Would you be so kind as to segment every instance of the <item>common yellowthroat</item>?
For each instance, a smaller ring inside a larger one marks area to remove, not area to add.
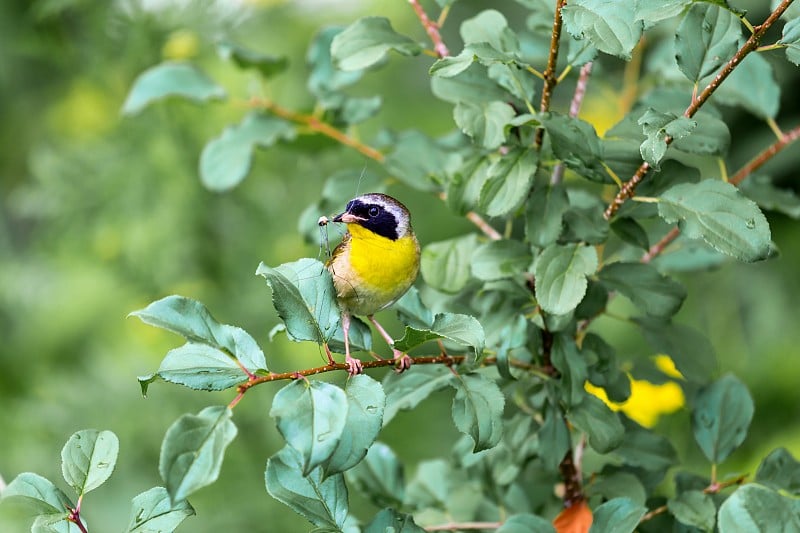
[[[334,217],[332,221],[348,224],[348,231],[333,252],[326,265],[332,276],[342,316],[342,326],[344,334],[346,364],[351,375],[361,373],[363,363],[350,355],[349,334],[351,315],[366,316],[392,348],[397,367],[401,371],[410,367],[411,360],[408,355],[394,348],[394,341],[372,315],[397,301],[413,284],[418,274],[420,259],[420,247],[410,223],[410,213],[404,205],[390,196],[379,193],[367,193],[359,196],[349,201],[344,212]]]

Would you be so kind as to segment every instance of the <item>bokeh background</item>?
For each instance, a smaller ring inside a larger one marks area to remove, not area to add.
[[[238,71],[218,57],[212,43],[224,36],[262,52],[289,56],[291,68],[267,87],[268,95],[288,108],[308,110],[313,102],[305,87],[305,55],[313,34],[325,25],[345,25],[366,14],[389,16],[397,30],[424,42],[425,36],[407,2],[148,0],[4,0],[0,5],[0,475],[7,482],[22,471],[34,471],[67,488],[61,479],[59,450],[71,433],[84,428],[112,429],[121,439],[119,463],[110,481],[85,499],[84,510],[92,531],[117,531],[126,527],[131,497],[160,483],[156,464],[165,429],[181,414],[231,400],[231,393],[205,394],[157,383],[144,400],[135,377],[155,370],[167,350],[182,343],[178,337],[145,326],[125,315],[167,294],[180,294],[204,301],[218,320],[246,328],[263,346],[272,370],[283,371],[315,366],[323,361],[316,347],[267,337],[277,320],[265,282],[253,274],[260,260],[273,265],[318,253],[319,244],[305,241],[297,228],[299,213],[316,199],[326,177],[345,168],[381,169],[357,154],[315,137],[304,141],[305,150],[280,147],[256,154],[252,172],[241,186],[226,194],[209,193],[198,182],[198,156],[206,142],[244,114],[246,96],[263,89],[254,75]],[[757,408],[750,435],[722,475],[754,472],[759,458],[778,445],[800,456],[800,331],[796,309],[800,296],[800,224],[781,215],[768,213],[781,257],[755,265],[726,264],[715,270],[683,276],[690,295],[676,319],[706,332],[716,347],[721,372],[732,371],[749,385]],[[310,525],[267,495],[263,481],[265,460],[283,445],[267,412],[276,387],[262,386],[250,393],[234,412],[239,434],[228,451],[219,481],[191,498],[200,518],[188,519],[181,531],[307,531]],[[451,107],[431,97],[427,72],[431,58],[394,58],[380,71],[368,74],[355,92],[384,96],[383,111],[358,131],[367,140],[381,128],[417,128],[435,137],[452,130]],[[186,102],[158,103],[135,117],[120,117],[120,107],[136,75],[164,59],[191,59],[227,88],[231,99],[202,107]],[[450,421],[450,393],[441,393],[412,413],[402,413],[381,435],[412,468],[421,460],[446,455],[457,435]],[[389,188],[411,208],[422,244],[460,234],[471,226],[450,214],[436,198],[397,185]],[[591,81],[582,116],[603,130],[619,119],[619,77],[599,75]],[[729,112],[734,138],[729,167],[732,171],[774,140],[768,128],[748,115]],[[657,429],[674,437],[680,457],[699,473],[708,470],[691,438],[686,409],[662,418]],[[798,69],[774,60],[784,93],[778,122],[787,129],[800,123],[797,97]],[[604,320],[596,324],[626,356],[649,356],[647,346],[627,323]],[[800,146],[791,146],[765,168],[785,187],[799,189]],[[459,50],[458,22],[488,6],[487,2],[457,2],[443,34],[453,50]],[[26,531],[28,526],[9,510],[0,507],[0,532]],[[737,1],[753,22],[762,20],[770,6],[763,0]],[[508,14],[513,26],[523,25],[518,4],[510,1],[490,3]],[[354,495],[353,504],[363,519],[374,514],[368,503]],[[558,91],[555,107],[565,107],[571,91]],[[601,62],[600,73],[622,68],[618,62]]]

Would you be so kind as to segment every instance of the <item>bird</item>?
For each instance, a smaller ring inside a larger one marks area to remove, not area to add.
[[[410,213],[403,204],[391,196],[380,193],[365,193],[347,202],[345,211],[333,217],[330,221],[347,224],[347,231],[327,261],[326,266],[332,277],[338,303],[340,308],[345,347],[345,362],[351,376],[363,371],[362,361],[350,355],[349,332],[352,315],[366,316],[392,349],[396,368],[401,372],[411,367],[411,359],[407,354],[394,348],[394,340],[374,317],[375,313],[388,307],[406,293],[416,280],[420,265],[420,246],[410,222]]]

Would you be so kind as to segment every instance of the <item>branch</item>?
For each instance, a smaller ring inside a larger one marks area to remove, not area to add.
[[[569,116],[574,118],[578,116],[588,85],[588,81],[592,71],[593,62],[590,61],[582,66],[572,99],[570,105],[569,112]],[[562,181],[565,167],[561,161],[555,167],[551,176],[551,185],[556,185]]]
[[[450,55],[449,51],[442,39],[439,30],[440,29],[439,24],[428,17],[418,0],[408,0],[414,10],[422,25],[425,29],[434,45],[434,49],[437,55],[441,58],[446,57]]]
[[[540,112],[544,113],[548,111],[553,90],[558,82],[555,73],[559,49],[560,38],[562,29],[562,22],[561,11],[567,0],[556,0],[555,12],[550,47],[550,51],[546,68],[543,74],[544,80],[540,105]],[[544,134],[544,130],[541,128],[537,130],[534,144],[537,148],[541,146]]]
[[[445,524],[430,526],[424,528],[425,531],[454,531],[476,529],[499,529],[504,524],[501,522],[451,522]]]
[[[569,449],[564,458],[559,465],[559,472],[564,482],[565,490],[563,498],[564,506],[568,508],[586,499],[583,493],[581,476],[573,458],[572,449]]]
[[[757,49],[760,40],[766,32],[778,19],[794,0],[783,0],[780,4],[761,25],[755,27],[753,33],[748,39],[720,71],[717,75],[691,103],[682,115],[690,119],[703,106],[722,83],[744,59],[749,53]],[[644,161],[632,178],[625,184],[604,212],[604,217],[608,220],[613,217],[623,203],[633,195],[637,186],[649,171],[650,165]],[[671,144],[673,138],[668,136],[664,139],[667,145]]]
[[[734,485],[741,485],[746,479],[747,475],[742,475],[724,482],[713,482],[702,491],[703,493],[712,495],[718,493],[724,489]],[[640,519],[639,524],[650,520],[655,517],[668,511],[668,505],[663,505],[648,512]]]

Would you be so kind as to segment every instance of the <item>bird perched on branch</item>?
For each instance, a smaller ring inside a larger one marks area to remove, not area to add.
[[[352,315],[366,316],[380,334],[392,348],[398,370],[402,371],[410,367],[411,359],[408,355],[394,348],[394,341],[374,317],[375,313],[389,306],[401,297],[413,284],[419,271],[420,247],[410,223],[410,214],[404,205],[390,196],[379,193],[369,193],[358,196],[348,203],[344,212],[334,217],[332,221],[348,224],[348,230],[342,241],[334,250],[326,265],[332,276],[342,317],[342,326],[344,334],[346,364],[351,375],[361,373],[363,363],[350,355],[349,332]]]

